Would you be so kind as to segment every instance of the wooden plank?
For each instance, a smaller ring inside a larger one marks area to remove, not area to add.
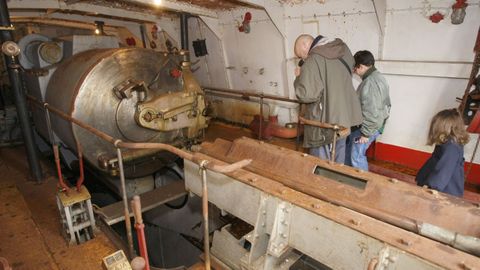
[[[185,187],[184,180],[178,181],[153,190],[140,195],[142,207],[142,212],[150,210],[156,207],[181,197],[187,194]],[[100,209],[101,216],[108,225],[112,225],[122,221],[125,219],[124,214],[123,202],[121,201],[112,204],[104,207]],[[129,205],[130,216],[133,217],[133,214],[130,208],[130,202]]]

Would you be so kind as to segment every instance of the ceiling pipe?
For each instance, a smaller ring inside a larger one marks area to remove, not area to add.
[[[188,19],[190,16],[189,14],[185,13],[181,13],[180,16],[181,35],[181,49],[184,50],[188,50]]]

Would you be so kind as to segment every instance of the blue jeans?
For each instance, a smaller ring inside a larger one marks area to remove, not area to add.
[[[358,129],[351,133],[348,138],[346,150],[346,160],[345,164],[350,166],[364,170],[364,171],[368,171],[368,164],[366,155],[366,151],[369,147],[376,139],[380,134],[377,130],[376,132],[369,137],[369,141],[366,143],[355,143],[356,139],[362,136],[360,129]]]
[[[309,149],[309,151],[310,155],[319,157],[320,159],[327,160],[331,160],[331,150],[332,144],[331,144],[319,147],[313,147]],[[345,162],[346,144],[346,138],[341,138],[343,139],[339,139],[336,141],[335,156],[335,162],[343,164]]]

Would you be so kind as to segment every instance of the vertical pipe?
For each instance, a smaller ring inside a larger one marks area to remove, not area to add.
[[[260,117],[259,126],[258,139],[260,140],[262,139],[262,135],[263,121],[264,120],[263,113],[263,93],[262,96],[260,98],[260,103],[259,101],[260,107]]]
[[[135,227],[137,234],[138,244],[140,255],[145,261],[145,266],[143,270],[150,270],[150,269],[147,246],[146,241],[144,230],[145,226],[143,222],[140,197],[136,194],[131,201],[131,207],[134,215],[135,223]]]
[[[202,176],[202,209],[204,228],[204,242],[205,264],[205,270],[209,270],[211,269],[210,264],[209,237],[208,208],[208,198],[207,179],[206,170],[205,166],[208,161],[203,160],[200,165]]]
[[[142,42],[143,48],[147,48],[146,39],[146,35],[145,26],[144,24],[140,24],[140,30]]]
[[[180,16],[181,35],[181,49],[184,50],[188,50],[188,16],[190,16],[186,13],[181,13]]]
[[[5,61],[7,68],[11,85],[14,93],[14,97],[18,116],[26,149],[29,166],[31,175],[35,181],[40,182],[42,181],[42,170],[39,161],[37,150],[34,142],[33,131],[29,120],[23,84],[21,80],[19,71],[20,67],[17,63],[15,57],[10,57],[5,55]],[[9,27],[11,26],[8,8],[5,0],[0,0],[0,26],[5,27]],[[12,33],[8,30],[0,30],[2,44],[4,42],[13,40]]]
[[[118,165],[120,173],[120,177],[122,193],[122,198],[124,206],[125,226],[126,226],[127,238],[128,245],[129,251],[129,257],[131,258],[135,257],[133,246],[132,228],[131,223],[128,205],[126,190],[125,178],[124,174],[123,161],[121,150],[121,149],[117,147],[117,153]],[[116,146],[119,141],[115,141],[115,146]]]

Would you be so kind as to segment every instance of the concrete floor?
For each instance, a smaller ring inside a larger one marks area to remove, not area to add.
[[[28,168],[23,147],[14,148],[0,148],[0,257],[6,258],[13,269],[37,270],[46,269],[66,269],[64,270],[102,269],[101,259],[117,250],[101,231],[96,232],[96,238],[84,244],[69,246],[62,235],[59,213],[56,205],[55,196],[57,182],[55,177],[47,177],[44,183],[38,184],[27,180],[28,176]],[[48,172],[52,169],[49,164],[43,168]]]

